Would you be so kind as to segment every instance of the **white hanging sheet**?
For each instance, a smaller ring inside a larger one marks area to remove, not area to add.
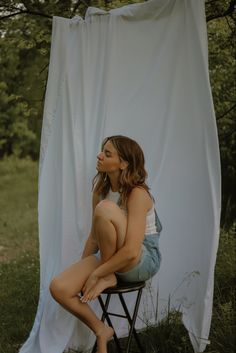
[[[84,325],[63,309],[51,298],[48,288],[51,278],[80,258],[86,238],[90,229],[91,215],[91,181],[96,172],[96,158],[103,137],[115,134],[123,134],[137,140],[143,148],[146,158],[146,167],[149,173],[148,182],[156,199],[156,208],[163,226],[160,242],[160,247],[163,259],[159,273],[148,283],[142,297],[137,328],[156,323],[168,313],[168,301],[171,308],[180,310],[195,352],[201,352],[206,348],[211,320],[214,270],[218,244],[220,213],[220,166],[217,133],[208,73],[207,38],[203,0],[152,0],[145,3],[130,5],[107,12],[94,8],[89,8],[84,19],[77,17],[69,19],[54,16],[49,74],[45,103],[41,147],[39,190],[39,223],[41,278],[39,306],[33,328],[28,339],[21,349],[20,353],[61,353],[69,347],[78,348],[84,352],[94,344],[94,337]],[[127,333],[127,324],[117,319],[114,324],[120,337]],[[128,307],[133,307],[133,296],[127,296]],[[112,305],[121,311],[118,301],[114,299]],[[92,306],[100,314],[96,301]]]

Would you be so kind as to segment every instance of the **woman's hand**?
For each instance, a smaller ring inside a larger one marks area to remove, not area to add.
[[[94,299],[94,290],[99,280],[99,277],[93,272],[88,278],[82,289],[83,295],[80,300],[81,300],[81,302],[85,303],[90,300]]]

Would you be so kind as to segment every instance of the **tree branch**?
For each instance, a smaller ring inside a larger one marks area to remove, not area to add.
[[[219,133],[218,137],[220,137],[218,138],[222,140],[221,141],[227,142],[228,139],[232,137],[233,134],[235,134],[235,130],[233,128],[231,131],[223,133]]]
[[[41,75],[44,71],[49,65],[49,63],[48,63],[40,70],[39,74]]]
[[[207,2],[206,0],[206,5],[208,5],[216,2],[214,1],[216,0],[208,0]]]
[[[226,16],[225,18],[229,28],[233,34],[234,30],[234,29],[231,25],[229,21],[229,18]]]
[[[232,106],[225,112],[219,117],[217,118],[217,122],[218,121],[223,118],[236,107],[236,103]]]
[[[71,19],[74,15],[75,15],[76,11],[78,8],[80,4],[80,0],[78,0],[76,4],[75,4],[70,16]]]
[[[33,15],[40,16],[52,19],[54,17],[51,15],[49,15],[42,13],[34,11],[25,10],[21,10],[21,11],[11,14],[3,16],[0,17],[0,20],[6,19],[20,14],[28,14]]]
[[[231,1],[227,10],[221,14],[218,14],[210,15],[206,17],[206,21],[208,22],[215,19],[220,18],[231,15],[234,11],[236,8],[236,0],[231,0]]]
[[[22,11],[21,11],[11,14],[3,16],[0,17],[0,20],[6,19],[17,15],[22,13]]]

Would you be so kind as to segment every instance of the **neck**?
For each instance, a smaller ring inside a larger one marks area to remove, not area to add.
[[[115,192],[119,191],[118,184],[118,180],[119,176],[112,174],[108,174],[109,180],[110,178],[111,189],[114,193]]]

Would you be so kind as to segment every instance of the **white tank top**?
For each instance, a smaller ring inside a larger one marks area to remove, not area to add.
[[[153,202],[152,208],[147,212],[146,223],[145,234],[154,234],[157,232],[156,225],[156,220],[155,213],[154,204]],[[118,192],[113,192],[110,188],[108,195],[107,193],[106,199],[107,199],[116,203],[117,204],[119,200],[120,196],[120,193]]]

